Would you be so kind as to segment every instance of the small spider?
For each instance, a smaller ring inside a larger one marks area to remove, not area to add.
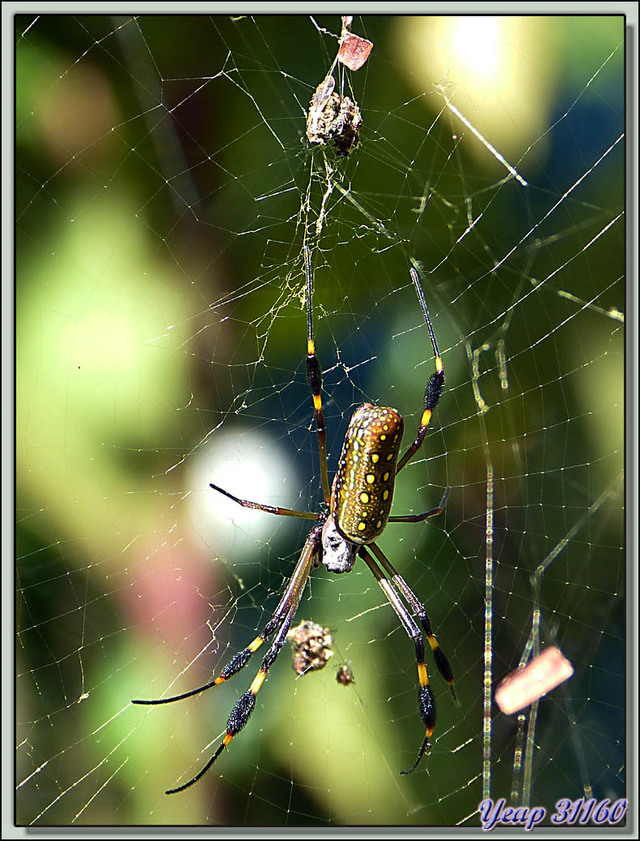
[[[349,97],[342,97],[334,91],[335,85],[335,80],[332,75],[328,75],[316,89],[310,103],[306,133],[311,144],[325,145],[332,141],[339,156],[348,156],[358,144],[362,118],[358,105]]]
[[[346,661],[338,668],[336,675],[336,681],[343,686],[347,686],[355,683],[355,679],[351,667],[351,661]]]
[[[133,700],[135,704],[155,705],[175,702],[198,694],[224,682],[239,672],[269,637],[273,639],[249,688],[235,703],[227,722],[225,735],[213,755],[199,772],[187,782],[165,793],[172,794],[183,791],[198,781],[214,763],[228,744],[246,725],[255,707],[257,695],[286,640],[312,569],[321,564],[328,570],[338,574],[350,572],[358,558],[369,568],[414,645],[418,677],[418,707],[426,732],[415,763],[404,774],[411,773],[431,747],[430,739],[436,724],[435,700],[430,687],[425,660],[425,636],[439,672],[449,684],[455,700],[452,669],[434,634],[426,609],[376,542],[389,523],[419,523],[442,512],[448,493],[448,488],[437,507],[421,514],[390,516],[396,476],[422,446],[430,420],[444,386],[444,369],[417,271],[411,266],[410,273],[426,324],[435,357],[435,370],[427,384],[422,415],[414,441],[398,461],[404,425],[403,418],[394,408],[365,403],[356,409],[349,423],[332,486],[328,475],[325,421],[322,404],[322,373],[313,337],[311,252],[305,246],[305,261],[307,288],[307,378],[313,399],[324,501],[323,511],[299,511],[241,499],[212,483],[212,488],[242,506],[278,515],[295,517],[315,521],[277,606],[262,631],[206,684],[176,696],[154,700]]]
[[[289,631],[286,638],[293,646],[293,667],[298,675],[303,675],[310,671],[316,671],[324,668],[329,660],[334,654],[333,647],[334,641],[329,629],[308,620],[302,620],[299,625]]]

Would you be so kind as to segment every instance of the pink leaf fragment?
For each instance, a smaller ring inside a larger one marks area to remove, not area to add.
[[[345,28],[343,28],[338,54],[338,60],[343,64],[353,71],[360,69],[366,62],[373,47],[373,43],[350,32]]]
[[[501,711],[506,714],[517,712],[543,696],[573,675],[574,671],[572,664],[564,656],[558,648],[552,646],[546,649],[524,667],[516,670],[503,679],[495,691],[495,700]]]

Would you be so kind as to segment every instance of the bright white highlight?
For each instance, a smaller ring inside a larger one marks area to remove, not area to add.
[[[268,541],[274,530],[291,519],[243,507],[208,486],[211,482],[241,498],[260,503],[296,508],[302,507],[297,492],[299,479],[293,471],[285,449],[275,440],[265,433],[252,431],[243,428],[236,431],[216,431],[207,444],[197,449],[194,465],[187,478],[187,485],[191,490],[190,506],[192,523],[199,534],[217,555],[230,560],[248,561],[243,555],[254,552],[259,544]]]
[[[489,82],[497,77],[501,62],[500,47],[500,19],[495,17],[472,17],[455,18],[450,35],[452,51],[456,58],[456,63],[467,68],[469,72],[482,77],[485,82]]]

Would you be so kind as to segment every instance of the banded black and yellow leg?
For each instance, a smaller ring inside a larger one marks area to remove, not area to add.
[[[277,607],[259,635],[229,661],[215,678],[203,685],[175,696],[151,700],[131,700],[134,705],[160,705],[179,701],[201,693],[224,682],[239,672],[249,661],[251,657],[272,634],[285,623],[290,612],[297,607],[321,544],[322,526],[316,526],[309,534],[298,561]]]
[[[155,706],[171,703],[192,697],[224,682],[241,670],[248,662],[252,655],[262,644],[265,640],[277,627],[279,621],[283,621],[282,617],[274,615],[261,632],[254,640],[227,663],[217,676],[207,683],[196,688],[177,695],[153,700],[134,699],[130,702],[137,705]]]
[[[281,625],[248,691],[239,698],[233,708],[227,722],[225,736],[213,755],[199,772],[187,782],[173,789],[167,790],[165,794],[173,794],[181,792],[195,784],[211,767],[234,736],[242,730],[248,722],[255,707],[256,697],[270,669],[286,641],[286,637],[299,603],[299,595],[297,600],[292,604]]]
[[[396,470],[396,474],[405,466],[422,445],[434,410],[439,400],[445,382],[444,369],[423,291],[416,270],[411,266],[410,272],[428,330],[435,358],[435,371],[431,376],[425,391],[423,411],[417,434],[415,439],[398,463]]]
[[[313,334],[312,299],[312,284],[311,257],[309,247],[305,246],[304,251],[307,286],[307,305],[308,323],[307,356],[306,363],[307,379],[312,395],[315,415],[319,454],[321,478],[325,503],[330,503],[330,488],[327,463],[326,432],[321,393],[322,385],[322,370],[316,352]]]
[[[376,544],[372,544],[370,548],[386,572],[391,578],[395,587],[401,593],[407,604],[422,626],[433,654],[437,669],[449,685],[455,702],[459,703],[455,691],[453,673],[448,659],[440,647],[436,637],[433,632],[430,620],[425,607],[418,599],[408,585],[402,575],[400,575],[386,556]]]
[[[400,773],[406,774],[411,773],[417,766],[424,755],[431,748],[430,739],[436,725],[436,710],[435,699],[429,685],[428,675],[424,657],[425,649],[421,630],[408,612],[386,575],[366,549],[370,548],[375,551],[375,543],[366,548],[361,546],[359,553],[375,577],[388,600],[396,613],[408,636],[414,641],[418,675],[419,689],[418,699],[420,713],[425,726],[426,734],[415,762],[411,768]]]

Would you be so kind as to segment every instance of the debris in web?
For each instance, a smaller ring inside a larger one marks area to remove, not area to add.
[[[353,20],[353,16],[342,16],[342,33],[339,43],[338,60],[352,71],[360,69],[366,62],[373,47],[373,43],[349,31]]]
[[[362,119],[358,105],[348,97],[342,97],[333,91],[336,81],[329,75],[317,88],[311,101],[307,122],[307,137],[312,144],[323,145],[333,142],[338,155],[348,156],[358,143]]]
[[[373,46],[371,42],[350,32],[352,16],[342,16],[342,32],[339,42],[338,52],[326,76],[316,89],[311,100],[307,120],[306,134],[310,143],[323,146],[333,143],[339,156],[348,156],[358,144],[362,121],[362,117],[357,102],[351,98],[335,91],[336,84],[333,73],[338,62],[352,70],[359,70],[367,60]]]
[[[300,624],[288,632],[287,637],[293,648],[293,667],[298,675],[303,675],[310,671],[316,671],[324,668],[329,660],[334,654],[333,646],[334,642],[330,629],[308,620],[301,620]]]
[[[557,647],[552,646],[543,651],[523,668],[517,669],[502,680],[495,692],[495,700],[502,712],[506,714],[517,712],[545,695],[573,675],[574,671],[573,666]]]

